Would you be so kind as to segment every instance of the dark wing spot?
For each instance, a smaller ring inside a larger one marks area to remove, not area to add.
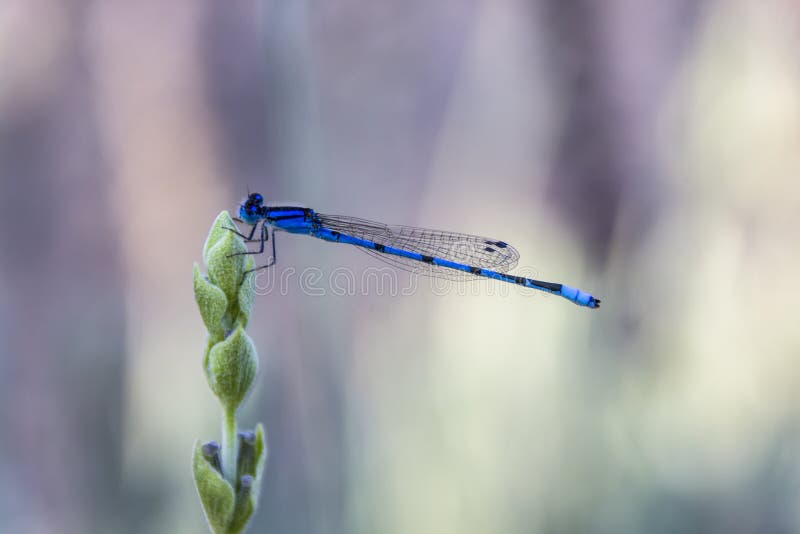
[[[433,263],[434,258],[432,256],[422,255],[422,261],[426,263]]]
[[[491,253],[491,252],[495,252],[495,249],[494,249],[490,247],[485,247],[484,250]]]
[[[496,241],[498,242],[494,243],[497,247],[501,248],[505,248],[509,245],[508,244],[502,241]]]

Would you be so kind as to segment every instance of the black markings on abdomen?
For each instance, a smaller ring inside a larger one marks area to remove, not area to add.
[[[562,284],[546,282],[537,281],[533,281],[534,285],[544,288],[548,290],[556,293],[560,293],[562,288]]]
[[[386,248],[385,245],[382,244],[374,243],[374,249],[379,252],[384,253]]]
[[[422,255],[420,260],[426,263],[433,263],[434,259],[433,256]]]

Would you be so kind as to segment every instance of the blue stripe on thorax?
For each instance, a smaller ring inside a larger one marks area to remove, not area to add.
[[[315,229],[314,214],[313,210],[297,207],[270,207],[267,211],[265,220],[277,229],[283,230],[292,233],[310,233]]]

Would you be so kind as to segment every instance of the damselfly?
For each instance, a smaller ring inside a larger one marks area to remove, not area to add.
[[[252,226],[248,236],[231,229],[247,241],[260,243],[260,250],[245,252],[241,254],[263,254],[266,242],[271,240],[273,252],[271,261],[257,269],[273,266],[276,261],[275,230],[308,235],[327,241],[354,245],[368,254],[404,270],[435,277],[453,279],[465,279],[490,278],[558,295],[580,306],[599,308],[601,300],[587,293],[564,284],[545,282],[507,274],[518,262],[519,254],[510,244],[500,240],[465,234],[404,226],[392,226],[354,217],[320,214],[309,208],[297,206],[277,206],[265,205],[262,195],[252,192],[239,207],[239,221]],[[254,237],[260,225],[260,236]]]

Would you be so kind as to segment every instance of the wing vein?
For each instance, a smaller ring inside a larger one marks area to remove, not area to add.
[[[519,259],[519,254],[513,246],[497,239],[467,234],[414,227],[388,225],[355,217],[317,214],[318,221],[323,227],[375,243],[471,266],[503,272],[507,272],[515,267]],[[438,277],[464,279],[476,278],[472,275],[452,269],[359,247],[362,251],[385,262],[405,270]]]

